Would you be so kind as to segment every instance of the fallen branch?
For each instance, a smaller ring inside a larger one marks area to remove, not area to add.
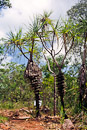
[[[17,117],[19,118],[14,117],[10,119],[15,120],[26,120],[31,118],[29,117]]]
[[[27,110],[23,108],[18,111],[21,112],[22,111],[27,113],[28,114],[32,114],[33,110]]]

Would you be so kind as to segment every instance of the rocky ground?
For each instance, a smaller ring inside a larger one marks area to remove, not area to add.
[[[23,108],[19,110],[0,110],[0,115],[4,117],[7,117],[7,120],[3,121],[3,119],[0,124],[0,130],[81,130],[77,128],[76,128],[73,123],[72,123],[70,119],[65,120],[63,124],[62,123],[60,117],[57,116],[53,117],[55,116],[50,116],[44,115],[39,118],[35,118],[30,114],[32,114],[32,110],[28,110],[25,108]]]

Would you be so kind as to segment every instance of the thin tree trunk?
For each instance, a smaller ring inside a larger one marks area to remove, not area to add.
[[[85,32],[84,35],[85,40],[84,43],[84,49],[83,54],[82,65],[80,71],[80,80],[79,78],[80,82],[80,94],[79,99],[80,97],[79,101],[80,99],[80,107],[82,110],[83,106],[83,100],[85,92],[86,87],[85,83],[86,85],[86,42],[87,36],[87,32]]]
[[[56,114],[56,76],[54,74],[54,117]],[[55,65],[53,61],[53,72],[55,72]]]
[[[83,35],[85,35],[85,39],[84,46],[83,59],[83,63],[85,66],[86,62],[86,44],[87,32]]]
[[[56,101],[56,111],[58,115],[59,110],[58,109],[58,97],[59,99],[58,95],[58,91],[57,89]]]
[[[56,76],[54,76],[54,117],[56,114]]]
[[[33,53],[34,43],[34,39],[32,39],[32,48],[30,54],[30,60],[32,63],[33,59]]]
[[[61,70],[60,70],[57,76],[57,83],[58,91],[60,98],[61,103],[61,107],[63,110],[63,115],[66,120],[67,116],[65,113],[64,106],[64,88],[65,86],[64,82],[65,78],[64,80],[64,75]]]
[[[36,117],[39,117],[40,115],[40,109],[39,104],[40,96],[39,91],[40,93],[40,85],[38,81],[40,80],[36,78],[37,79],[34,79],[33,83],[32,81],[32,86],[34,89],[35,96],[36,106]]]
[[[39,105],[39,92],[35,94],[36,104],[36,117],[39,117],[40,116]]]

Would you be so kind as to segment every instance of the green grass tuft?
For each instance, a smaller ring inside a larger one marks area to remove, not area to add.
[[[0,116],[0,123],[2,123],[9,120],[8,119],[8,118],[1,115]]]

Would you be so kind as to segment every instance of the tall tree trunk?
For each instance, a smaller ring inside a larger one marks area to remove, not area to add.
[[[39,104],[40,96],[39,91],[40,93],[40,86],[41,88],[40,83],[40,79],[37,77],[35,77],[33,81],[32,79],[32,84],[31,84],[34,89],[35,96],[36,106],[36,117],[39,117],[40,115],[40,109]]]
[[[30,54],[30,61],[33,62],[33,53],[34,43],[34,39],[32,37],[32,48]]]
[[[54,76],[54,117],[56,114],[56,76]]]
[[[80,77],[79,76],[80,84],[80,108],[82,109],[83,104],[83,100],[85,92],[86,84],[86,68],[84,64],[83,63],[80,69],[80,75],[79,73]]]
[[[57,89],[56,100],[56,110],[57,114],[59,113],[58,106],[59,101],[58,103],[59,96],[58,95],[58,91]]]
[[[56,114],[56,76],[54,74],[54,117]],[[53,72],[55,72],[55,65],[53,61]]]
[[[84,44],[84,48],[83,57],[83,63],[85,66],[86,62],[86,42],[87,36],[87,32],[85,32],[84,35],[85,40]]]
[[[85,92],[86,86],[86,42],[87,36],[87,32],[85,32],[84,35],[84,40],[85,38],[84,45],[84,49],[83,54],[82,65],[81,66],[79,75],[80,75],[79,79],[80,83],[80,97],[79,95],[80,99],[79,98],[80,102],[80,107],[82,110],[83,106],[83,100]]]
[[[36,117],[39,117],[40,115],[39,102],[39,91],[36,93],[35,94],[36,106]]]
[[[41,83],[41,79],[42,75],[40,70],[38,66],[38,64],[37,66],[34,62],[28,61],[28,63],[24,74],[25,78],[29,78],[29,79],[31,83],[31,85],[33,89],[35,94],[36,108],[36,117],[40,116],[39,104],[40,96],[39,91],[40,93]]]
[[[58,91],[60,98],[61,103],[61,107],[63,110],[63,115],[66,120],[67,116],[64,109],[65,108],[64,105],[64,86],[65,88],[64,79],[64,75],[61,71],[60,69],[58,76],[57,74],[57,83]]]

